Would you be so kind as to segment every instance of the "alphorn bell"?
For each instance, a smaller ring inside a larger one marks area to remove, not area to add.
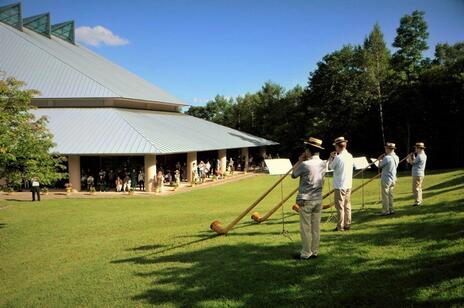
[[[217,233],[221,235],[226,234],[246,215],[276,187],[294,170],[302,163],[299,161],[283,176],[277,181],[264,193],[257,199],[246,209],[236,218],[228,225],[224,228],[219,220],[213,221],[210,226],[210,229]]]

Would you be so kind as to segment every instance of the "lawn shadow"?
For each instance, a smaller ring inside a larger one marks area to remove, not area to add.
[[[464,303],[464,296],[458,294],[460,286],[449,287],[452,295],[446,302],[440,293],[433,294],[434,287],[442,284],[446,286],[452,281],[464,276],[464,249],[456,250],[451,253],[440,253],[442,249],[456,247],[456,243],[464,236],[464,231],[456,214],[445,216],[439,213],[462,211],[461,201],[442,203],[421,208],[401,209],[398,215],[422,215],[421,219],[405,222],[389,221],[390,217],[380,217],[373,215],[371,210],[367,210],[356,217],[356,230],[342,234],[323,231],[321,242],[321,253],[319,258],[309,261],[290,260],[290,255],[299,249],[300,241],[284,244],[272,245],[248,243],[216,245],[188,251],[178,248],[209,239],[204,237],[154,253],[112,262],[118,264],[125,263],[136,265],[136,275],[151,281],[149,289],[132,297],[134,301],[156,305],[195,306],[211,305],[276,306],[403,306],[451,303],[458,305]],[[414,254],[390,254],[381,258],[369,255],[369,246],[380,247],[394,246],[404,240],[423,243],[423,249]],[[227,235],[247,238],[270,233],[240,231]],[[419,292],[430,289],[432,293],[426,301],[418,296]],[[372,226],[369,221],[381,219],[383,224]],[[158,270],[152,270],[155,263]],[[140,266],[146,265],[145,272]]]
[[[464,174],[459,174],[461,175],[456,175],[454,176],[450,179],[446,181],[441,182],[437,184],[427,187],[427,190],[433,190],[447,188],[447,187],[460,185],[461,187],[464,183]]]
[[[245,306],[286,306],[290,305],[305,306],[381,306],[387,303],[392,306],[421,303],[413,299],[417,290],[462,276],[464,261],[464,252],[443,256],[431,256],[420,255],[413,259],[401,260],[392,258],[385,261],[389,265],[381,266],[367,258],[361,256],[356,248],[342,249],[342,253],[321,255],[318,259],[303,262],[288,260],[291,250],[287,245],[269,246],[249,244],[240,244],[206,248],[191,252],[181,252],[171,255],[151,258],[140,264],[166,264],[161,270],[140,272],[135,275],[154,280],[151,288],[138,295],[133,296],[133,300],[156,305],[199,306],[209,302],[218,304],[234,303]],[[358,264],[364,264],[363,271],[356,270]],[[387,285],[390,292],[384,292]],[[463,298],[456,298],[458,303]]]
[[[3,228],[5,228],[7,224],[5,223],[0,223],[0,229]]]

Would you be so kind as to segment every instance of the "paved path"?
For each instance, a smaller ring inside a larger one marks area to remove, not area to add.
[[[245,174],[242,172],[236,172],[233,176],[228,176],[224,179],[213,181],[210,179],[206,182],[202,184],[198,184],[193,187],[189,184],[183,182],[180,187],[176,190],[172,187],[166,186],[163,193],[150,193],[142,191],[135,191],[134,195],[130,195],[126,192],[96,192],[94,196],[87,192],[80,192],[66,193],[65,190],[53,190],[49,191],[48,195],[41,195],[41,200],[60,199],[96,198],[124,198],[147,197],[162,197],[180,193],[183,193],[191,191],[225,184],[265,174],[263,173],[255,173],[253,172]],[[0,193],[0,200],[19,201],[24,201],[31,200],[31,191],[25,191],[23,192],[16,192],[12,194]]]

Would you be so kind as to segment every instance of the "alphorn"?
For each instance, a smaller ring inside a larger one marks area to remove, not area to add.
[[[274,189],[277,186],[294,170],[302,163],[298,161],[291,169],[274,184],[254,202],[229,224],[225,227],[223,227],[220,221],[216,220],[211,223],[210,228],[212,230],[218,234],[222,235],[226,234],[246,215]]]
[[[298,188],[294,190],[285,198],[275,206],[268,212],[263,216],[261,216],[259,212],[254,212],[251,217],[251,219],[258,223],[260,223],[266,220],[271,216],[289,199],[298,191]],[[363,169],[354,174],[353,177],[355,177],[360,174],[378,161],[378,159],[376,159]],[[294,204],[292,207],[293,210],[297,212],[299,211],[299,207],[298,204]],[[324,199],[334,192],[333,188],[332,190],[327,193],[323,196],[323,200]],[[330,206],[326,207],[329,208]],[[323,205],[326,206],[328,205]]]

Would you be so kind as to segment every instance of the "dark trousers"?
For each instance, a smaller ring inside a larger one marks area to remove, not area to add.
[[[36,186],[34,186],[31,188],[32,196],[32,201],[35,201],[35,195],[37,195],[37,198],[39,202],[40,200],[40,187]]]
[[[140,190],[144,190],[144,181],[139,181],[138,184],[139,184],[139,188]]]

